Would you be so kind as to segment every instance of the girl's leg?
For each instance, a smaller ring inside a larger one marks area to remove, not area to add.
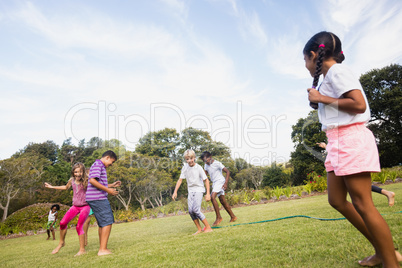
[[[84,243],[86,247],[88,243],[88,241],[87,243],[88,239],[88,231],[90,222],[91,220],[91,218],[92,217],[88,216],[86,221],[85,222],[83,227],[84,231],[85,238],[85,242]]]
[[[219,198],[220,201],[223,206],[227,212],[230,216],[231,218],[230,222],[233,222],[237,220],[237,218],[232,211],[230,206],[227,202],[224,195],[220,195]]]
[[[220,212],[219,205],[216,199],[217,195],[217,193],[216,192],[212,192],[211,199],[216,215],[216,219],[214,223],[213,222],[213,226],[216,226],[220,224],[222,220],[222,218]]]
[[[59,244],[52,252],[52,254],[56,254],[65,244],[65,238],[67,230],[67,226],[70,221],[77,215],[78,215],[79,211],[75,206],[72,206],[67,212],[64,216],[62,220],[60,222],[60,240]]]
[[[81,211],[80,212],[76,228],[79,238],[80,247],[79,252],[74,256],[78,256],[81,255],[85,253],[85,235],[83,227],[85,222],[88,217],[90,210],[89,206],[83,206],[85,207],[80,207],[77,209]]]
[[[351,203],[347,201],[346,196],[347,198],[347,189],[343,177],[339,177],[334,174],[334,172],[327,172],[327,182],[328,198],[329,204],[343,215],[357,229],[368,239],[375,248],[375,246],[372,242],[371,236],[367,229],[365,224],[362,218]]]
[[[59,244],[52,252],[52,254],[54,254],[58,253],[61,248],[64,247],[65,243],[65,238],[67,231],[67,229],[60,229],[60,240]]]
[[[47,233],[48,235],[47,240],[51,239],[50,238],[50,229],[47,229]]]
[[[55,239],[55,232],[54,227],[52,227],[50,228],[52,235],[54,241]]]
[[[376,250],[376,255],[381,258],[384,267],[400,267],[396,257],[394,246],[390,230],[387,224],[375,207],[371,195],[371,178],[370,173],[360,173],[352,175],[346,176],[345,175],[344,182],[352,200],[353,205],[363,221],[369,234],[370,239],[369,240],[374,246]]]

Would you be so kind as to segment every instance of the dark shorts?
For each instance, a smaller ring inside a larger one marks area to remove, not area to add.
[[[109,201],[106,199],[102,200],[87,201],[87,202],[91,208],[96,219],[99,227],[106,227],[104,226],[110,225],[114,223],[114,217]]]

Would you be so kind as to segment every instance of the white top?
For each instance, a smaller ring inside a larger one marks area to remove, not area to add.
[[[361,114],[354,114],[339,110],[336,104],[337,103],[329,104],[318,103],[318,114],[323,131],[341,126],[350,125],[356,123],[365,123],[369,121],[370,117],[370,110],[366,96],[358,79],[351,71],[349,68],[341,64],[334,64],[328,71],[324,79],[319,88],[319,90],[322,95],[334,98],[344,98],[341,96],[345,93],[356,89],[361,91],[366,103],[366,111]]]
[[[185,179],[187,180],[188,192],[200,192],[204,193],[205,191],[204,183],[203,182],[207,177],[202,167],[196,163],[193,167],[191,167],[186,163],[185,163],[181,171],[180,177],[181,179]]]
[[[220,162],[216,160],[214,160],[210,165],[206,164],[205,164],[204,168],[206,172],[207,171],[210,176],[211,180],[213,183],[222,181],[225,182],[225,178],[222,174],[222,170],[226,167]]]
[[[55,216],[57,212],[57,209],[56,212],[52,213],[52,210],[49,211],[48,220],[49,222],[53,222],[55,220]]]

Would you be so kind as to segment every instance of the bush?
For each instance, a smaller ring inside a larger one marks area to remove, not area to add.
[[[312,191],[324,192],[327,188],[327,180],[326,175],[322,176],[323,175],[318,175],[317,173],[313,171],[307,175],[307,181],[305,181],[306,185],[311,185],[304,188],[307,190],[309,188],[311,188],[309,194]]]
[[[283,192],[281,187],[280,189],[277,185],[273,190],[274,191],[272,191],[274,195],[277,199],[278,201],[280,198],[280,197],[282,194]]]
[[[15,212],[8,217],[5,222],[1,224],[0,229],[0,235],[7,235],[13,233],[25,233],[28,231],[33,231],[35,232],[41,229],[45,229],[47,223],[49,210],[54,203],[42,203],[28,206]],[[60,221],[63,217],[70,207],[65,205],[60,205],[60,209],[58,213],[57,221],[55,226],[57,227]],[[77,217],[71,221],[68,226],[69,227],[76,225],[78,220]],[[43,215],[43,217],[39,217]]]
[[[384,184],[388,178],[388,171],[387,171],[383,169],[381,172],[377,173],[372,173],[372,181],[376,181],[381,183]]]

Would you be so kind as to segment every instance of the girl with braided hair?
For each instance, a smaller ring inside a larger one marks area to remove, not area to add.
[[[358,263],[363,266],[374,266],[382,263],[384,267],[399,267],[398,261],[402,261],[402,255],[395,250],[390,230],[387,224],[373,204],[371,193],[371,172],[381,172],[380,168],[378,152],[373,134],[365,125],[370,118],[370,111],[366,97],[359,81],[346,66],[341,64],[345,57],[342,51],[341,42],[335,34],[328,32],[320,32],[313,36],[306,44],[303,51],[306,67],[314,78],[313,87],[308,89],[308,98],[314,107],[318,108],[319,119],[323,129],[326,133],[328,140],[325,164],[327,173],[328,195],[329,204],[337,210],[355,226],[369,241],[375,249],[375,254],[365,258]],[[318,92],[316,88],[321,73],[324,77]],[[351,198],[351,203],[346,199],[348,192]]]

